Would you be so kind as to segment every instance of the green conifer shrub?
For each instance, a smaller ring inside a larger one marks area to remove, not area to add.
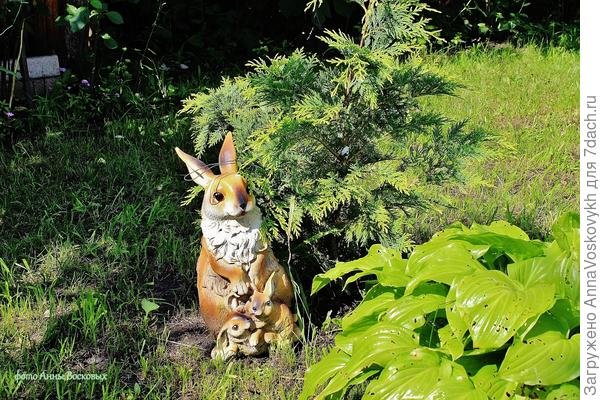
[[[365,1],[363,25],[358,39],[344,33],[326,30],[320,39],[330,47],[322,59],[298,49],[290,55],[257,60],[248,64],[251,69],[246,75],[223,80],[220,86],[192,96],[185,101],[182,112],[191,116],[196,152],[205,159],[209,148],[219,143],[228,131],[233,131],[241,170],[258,199],[265,218],[264,232],[276,240],[300,238],[314,244],[328,236],[338,243],[363,247],[374,240],[395,247],[407,246],[406,223],[417,210],[430,206],[437,200],[437,184],[457,176],[462,159],[473,154],[485,136],[480,130],[466,131],[464,122],[453,122],[435,112],[420,108],[419,99],[424,96],[452,94],[457,85],[408,61],[411,55],[422,48],[435,33],[427,30],[428,20],[420,15],[427,7],[414,0]],[[190,202],[202,189],[194,187],[187,198]]]

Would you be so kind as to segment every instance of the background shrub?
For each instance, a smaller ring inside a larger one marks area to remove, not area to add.
[[[375,240],[403,249],[409,245],[404,233],[408,219],[418,209],[432,205],[436,200],[436,184],[457,175],[461,160],[472,154],[485,135],[480,131],[465,131],[463,122],[453,123],[435,113],[420,108],[418,98],[430,95],[452,94],[455,85],[410,63],[399,61],[423,46],[434,35],[425,28],[428,22],[421,14],[427,7],[416,1],[381,1],[369,3],[358,43],[342,32],[328,30],[320,39],[330,47],[330,56],[323,60],[299,50],[287,57],[281,56],[249,63],[253,71],[244,76],[224,80],[220,87],[193,96],[185,101],[183,111],[191,115],[197,153],[206,159],[208,148],[220,142],[226,131],[233,130],[243,172],[261,201],[265,219],[265,234],[278,240],[301,238],[308,243],[326,245],[331,258],[352,254],[351,247],[341,251],[339,237],[349,246],[363,246]],[[193,199],[202,189],[193,188],[188,199]]]

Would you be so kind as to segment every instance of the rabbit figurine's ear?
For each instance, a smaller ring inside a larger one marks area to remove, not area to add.
[[[264,292],[265,296],[267,296],[270,300],[275,292],[276,288],[275,276],[275,272],[273,272],[269,277],[265,285]]]
[[[175,150],[177,154],[182,160],[186,165],[190,175],[191,179],[197,184],[205,188],[210,184],[214,177],[213,173],[208,166],[201,161],[190,155],[184,152],[176,146]]]
[[[231,132],[228,132],[225,138],[220,151],[219,158],[219,167],[222,174],[233,174],[237,173],[238,169],[237,165],[236,152],[234,145],[232,134]]]
[[[220,358],[222,359],[225,358],[225,350],[228,345],[227,329],[224,327],[218,334],[215,347],[211,350],[211,358],[215,359]]]

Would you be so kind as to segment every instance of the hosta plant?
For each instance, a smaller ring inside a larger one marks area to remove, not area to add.
[[[427,243],[417,246],[407,260],[394,250],[375,244],[364,258],[338,264],[334,268],[314,278],[312,290],[313,294],[335,279],[347,275],[346,284],[364,278],[368,289],[361,303],[341,320],[341,332],[336,335],[334,347],[317,363],[307,370],[301,399],[341,399],[352,386],[363,394],[362,399],[508,399],[517,398],[554,399],[578,399],[579,352],[579,216],[568,213],[553,226],[554,241],[548,243],[530,239],[522,230],[505,222],[495,222],[488,226],[474,224],[471,228],[455,224],[437,234]]]

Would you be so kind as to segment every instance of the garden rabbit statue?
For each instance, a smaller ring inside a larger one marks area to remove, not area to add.
[[[270,294],[271,300],[290,308],[293,296],[292,284],[286,271],[277,261],[270,246],[261,237],[259,231],[262,219],[254,197],[249,193],[246,181],[238,172],[235,149],[231,132],[226,135],[219,156],[219,164],[220,174],[214,174],[206,164],[176,147],[176,152],[186,165],[192,180],[205,189],[201,210],[202,222],[201,252],[197,262],[197,286],[201,314],[210,332],[221,340],[213,352],[214,357],[228,358],[232,353],[248,351],[253,354],[257,354],[256,349],[266,351],[267,346],[256,343],[247,347],[238,345],[227,347],[233,332],[227,330],[237,324],[230,322],[233,317],[239,324],[239,318],[247,318],[235,310],[244,309],[255,289],[264,290],[267,281],[271,279]],[[244,340],[255,340],[261,334],[251,335],[258,328],[253,324],[246,328],[250,334]],[[223,345],[227,348],[227,357],[223,357],[224,353]],[[246,315],[249,320],[253,320],[252,315]]]

